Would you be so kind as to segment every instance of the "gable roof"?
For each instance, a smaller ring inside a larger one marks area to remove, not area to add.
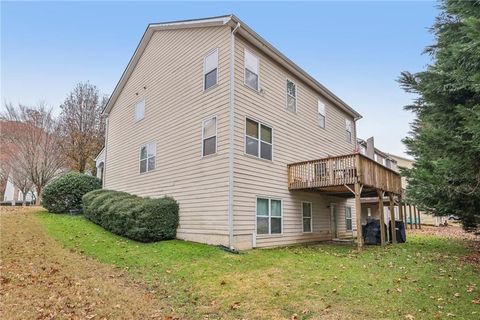
[[[108,101],[103,111],[104,114],[108,114],[117,100],[119,95],[144,51],[154,32],[162,30],[220,26],[227,25],[233,28],[237,27],[237,33],[243,37],[272,59],[276,61],[316,91],[327,98],[338,107],[357,119],[363,118],[360,114],[316,80],[305,71],[284,55],[234,15],[228,15],[199,19],[183,20],[159,23],[153,23],[148,25],[135,51],[122,75]]]

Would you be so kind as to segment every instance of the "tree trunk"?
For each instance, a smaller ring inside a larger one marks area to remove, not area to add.
[[[22,189],[22,207],[25,207],[26,205],[26,191],[25,193]]]
[[[37,195],[35,203],[37,206],[41,205],[41,194],[43,190],[43,186],[37,185],[36,186]]]

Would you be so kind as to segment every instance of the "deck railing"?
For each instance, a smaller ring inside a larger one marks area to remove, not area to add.
[[[352,185],[357,182],[367,186],[377,188],[382,190],[399,194],[401,193],[401,179],[399,174],[393,170],[386,167],[367,157],[357,153],[358,154],[345,155],[326,158],[295,163],[288,165],[288,179],[289,189],[318,189],[337,186]]]

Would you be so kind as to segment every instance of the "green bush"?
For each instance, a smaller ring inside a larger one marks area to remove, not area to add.
[[[82,197],[87,193],[93,190],[102,188],[100,180],[95,177],[75,172],[70,172],[55,179],[46,186],[42,194],[42,204],[49,212],[56,213],[66,213],[71,210],[80,209],[82,208]]]
[[[85,217],[113,233],[135,240],[143,242],[151,242],[175,238],[178,225],[178,214],[179,208],[177,203],[173,198],[165,197],[156,199],[148,198],[144,198],[123,192],[107,190],[95,190],[88,193],[83,196],[83,207]]]

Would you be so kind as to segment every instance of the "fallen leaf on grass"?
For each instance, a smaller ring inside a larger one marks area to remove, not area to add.
[[[453,295],[458,298],[460,297],[460,292],[459,294],[458,292]],[[393,224],[393,223],[392,222],[392,224]]]
[[[473,304],[480,304],[480,298],[476,299],[475,299],[471,301]]]
[[[412,315],[410,314],[406,314],[408,315],[405,315],[405,319],[409,320],[413,320],[416,318]]]
[[[229,307],[233,310],[235,310],[240,308],[240,302],[236,302],[234,303]]]

